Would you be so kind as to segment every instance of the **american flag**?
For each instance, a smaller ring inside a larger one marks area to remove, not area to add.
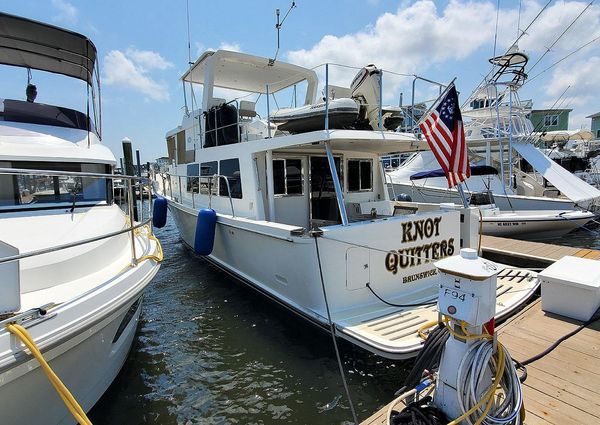
[[[421,120],[420,128],[437,160],[446,174],[449,188],[453,187],[463,181],[470,176],[470,169],[461,112],[458,103],[458,95],[453,82],[446,91],[444,96],[440,98],[436,106]]]

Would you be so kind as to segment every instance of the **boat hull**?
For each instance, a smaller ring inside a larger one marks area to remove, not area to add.
[[[575,203],[567,199],[549,198],[535,197],[516,195],[507,195],[494,193],[494,203],[502,210],[559,210],[576,209]],[[394,183],[393,190],[396,195],[403,193],[409,195],[414,202],[441,203],[450,202],[462,205],[462,200],[457,190],[437,187]],[[471,193],[466,189],[464,193],[468,196]]]
[[[536,240],[560,237],[586,224],[594,218],[593,213],[575,212],[567,212],[569,213],[544,216],[508,215],[493,217],[483,217],[483,221],[482,230],[484,234],[492,236],[507,237],[526,240]]]
[[[329,327],[319,271],[320,263],[333,323],[342,337],[356,345],[386,358],[399,359],[414,357],[423,345],[417,334],[417,328],[424,318],[431,316],[431,306],[413,307],[406,309],[391,308],[375,298],[364,285],[366,278],[379,295],[394,303],[421,303],[434,300],[437,295],[437,273],[431,261],[419,261],[407,257],[395,264],[393,258],[396,249],[402,250],[401,236],[397,232],[400,225],[415,218],[402,218],[324,228],[320,238],[269,235],[251,227],[257,225],[250,220],[218,215],[213,253],[205,258],[244,284],[260,292],[292,312],[325,329]],[[179,229],[182,240],[189,247],[193,247],[198,211],[169,199],[169,209]],[[406,316],[409,323],[398,323],[399,338],[394,332],[384,335],[355,331],[365,321],[377,322],[390,313],[393,317]],[[506,291],[499,300],[501,313],[517,308],[531,296],[537,284],[529,281],[512,291]],[[457,227],[450,224],[458,222],[458,211],[453,211],[440,222],[440,239],[452,244],[457,243],[460,238]],[[423,217],[440,216],[439,212]],[[426,243],[432,246],[433,239]]]
[[[79,298],[50,310],[42,318],[24,325],[38,345],[49,364],[85,411],[89,411],[100,398],[120,371],[130,350],[136,330],[141,309],[143,292],[159,268],[151,261],[146,261],[137,267],[130,269],[98,289]],[[3,424],[72,424],[76,423],[49,381],[36,360],[25,354],[15,336],[3,333],[0,338],[2,349],[0,367],[0,410]]]

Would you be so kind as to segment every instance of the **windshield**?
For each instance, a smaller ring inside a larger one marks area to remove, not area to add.
[[[62,176],[49,176],[41,174],[21,175],[0,174],[0,209],[14,209],[15,206],[44,208],[56,206],[63,207],[67,204],[86,204],[108,203],[112,200],[111,191],[112,184],[109,179],[86,177]],[[20,161],[11,162],[0,161],[0,168],[6,168],[93,173],[110,173],[110,166],[105,164],[79,163],[24,162]]]

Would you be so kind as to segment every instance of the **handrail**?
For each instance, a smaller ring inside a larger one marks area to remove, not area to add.
[[[145,181],[149,182],[149,179],[145,177],[114,174],[95,173],[77,172],[54,170],[27,169],[11,168],[0,168],[0,174],[30,175],[62,176],[84,177],[95,178],[100,178],[121,179]]]
[[[212,198],[212,191],[210,187],[214,178],[224,178],[227,186],[227,188],[230,204],[232,212],[232,217],[235,217],[234,210],[231,193],[229,181],[227,176],[222,175],[218,174],[215,174],[210,177],[209,188],[209,194],[208,192],[209,200],[209,208],[211,208]],[[208,176],[203,176],[206,177]]]
[[[151,201],[151,194],[152,188],[150,179],[146,177],[112,174],[96,173],[76,172],[56,170],[45,170],[10,168],[0,168],[0,175],[37,175],[57,177],[83,177],[101,179],[110,179],[114,180],[123,179],[128,181],[127,206],[127,211],[128,225],[123,229],[98,236],[69,243],[28,252],[6,257],[0,259],[0,264],[58,251],[94,242],[130,232],[131,233],[132,255],[131,261],[132,265],[136,265],[135,242],[135,230],[147,225],[152,222],[151,203],[150,201],[148,204],[148,217],[144,220],[142,211],[142,219],[138,224],[134,224],[133,216],[134,204],[137,200],[134,194],[134,181],[139,181],[140,199],[143,202],[143,188],[149,188],[148,199]]]
[[[168,177],[177,177],[178,181],[181,177],[188,178],[209,179],[209,189],[208,193],[209,199],[209,209],[212,204],[212,189],[210,186],[215,178],[222,178],[225,180],[227,187],[228,195],[232,212],[232,216],[235,217],[234,208],[231,193],[230,184],[228,180],[230,176],[215,174],[209,176],[205,175],[185,175],[173,174],[169,172],[165,173]],[[181,186],[179,183],[180,188],[181,190]],[[171,192],[172,194],[172,187]]]
[[[0,258],[0,264],[27,258],[34,256],[41,255],[82,245],[98,241],[129,232],[142,227],[151,222],[151,218],[147,218],[146,220],[130,227],[117,231],[112,232],[102,235],[73,242],[65,244],[47,248],[2,258]]]

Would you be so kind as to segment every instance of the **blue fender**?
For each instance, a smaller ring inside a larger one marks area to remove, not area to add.
[[[215,232],[217,217],[216,212],[212,209],[205,208],[199,211],[197,219],[194,244],[194,252],[198,255],[210,255],[213,249],[215,236]]]
[[[167,202],[166,198],[162,197],[158,197],[154,200],[153,207],[153,211],[152,220],[153,226],[157,228],[161,228],[165,226],[167,219]]]

